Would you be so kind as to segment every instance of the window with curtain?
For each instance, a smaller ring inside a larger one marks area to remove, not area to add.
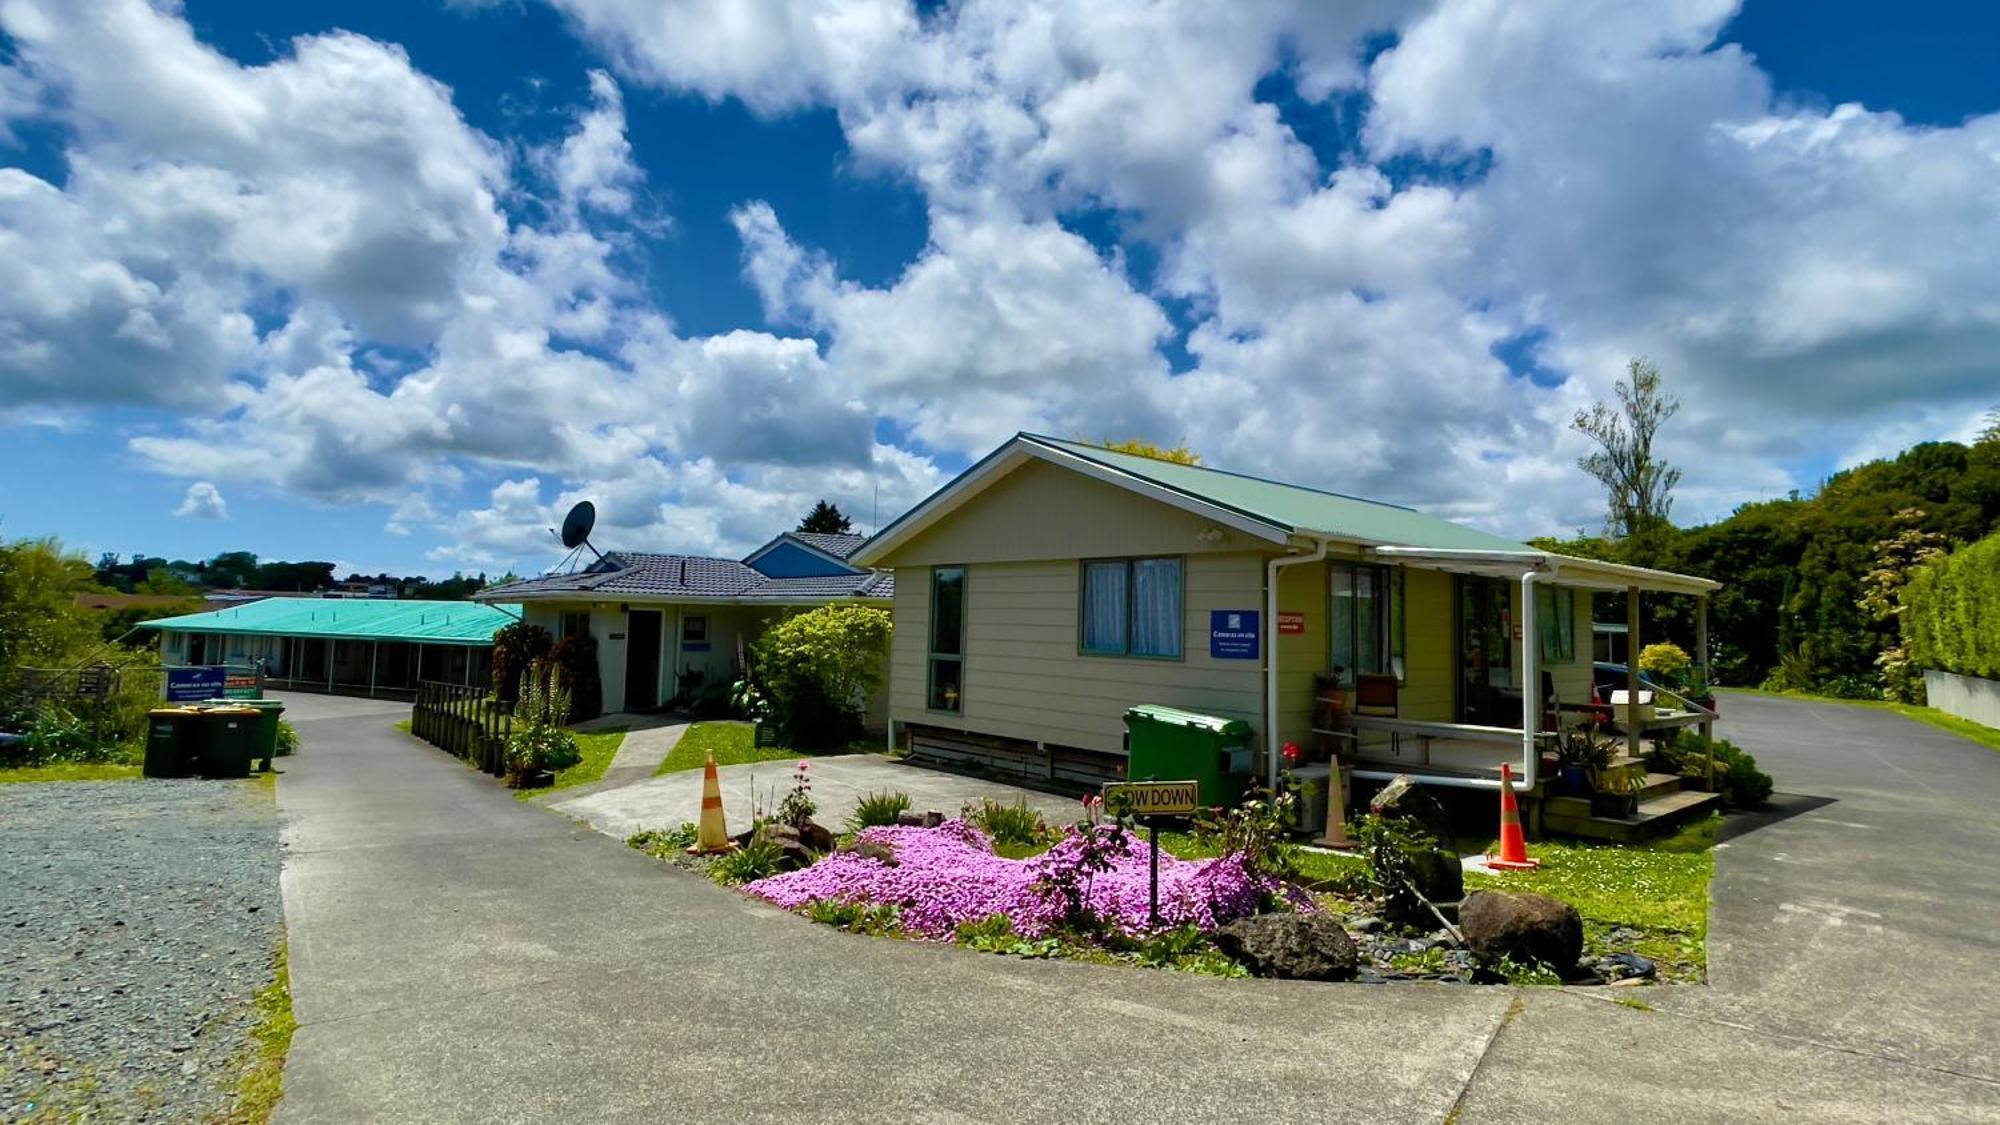
[[[1178,557],[1088,560],[1082,564],[1079,650],[1084,654],[1180,659],[1184,629],[1183,604],[1183,560]]]
[[[932,569],[930,632],[928,650],[928,709],[959,714],[962,710],[963,664],[966,571],[964,567],[937,567]]]
[[[586,635],[590,633],[590,614],[586,612],[564,612],[561,616],[559,639],[568,639],[572,637]]]
[[[1336,563],[1330,565],[1331,664],[1350,678],[1357,674],[1392,674],[1404,680],[1404,574],[1400,568]]]
[[[1569,663],[1574,661],[1575,622],[1574,617],[1575,595],[1573,590],[1537,585],[1535,589],[1540,658],[1544,663],[1553,664]]]

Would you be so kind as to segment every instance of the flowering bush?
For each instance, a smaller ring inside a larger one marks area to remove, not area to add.
[[[744,891],[790,910],[825,900],[899,907],[902,928],[912,936],[951,941],[960,926],[1003,915],[1021,936],[1035,939],[1063,926],[1070,905],[1056,885],[1088,855],[1092,864],[1099,862],[1075,904],[1112,932],[1133,936],[1148,934],[1148,857],[1145,843],[1111,825],[1070,830],[1048,853],[1024,861],[995,856],[991,840],[977,828],[956,818],[932,829],[886,826],[864,829],[857,839],[886,846],[896,856],[896,866],[853,852],[836,853],[809,867],[749,883]],[[1268,895],[1279,895],[1301,910],[1311,909],[1309,897],[1248,870],[1239,856],[1189,862],[1163,853],[1160,857],[1160,910],[1162,930],[1192,925],[1205,933],[1224,923],[1256,912]]]

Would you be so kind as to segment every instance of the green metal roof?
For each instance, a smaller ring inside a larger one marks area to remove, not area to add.
[[[1521,543],[1405,507],[1204,467],[1187,465],[1113,451],[1083,443],[1024,433],[1021,438],[1066,453],[1290,532],[1315,532],[1371,544],[1454,550],[1529,551]]]
[[[293,598],[273,597],[221,610],[144,622],[141,628],[190,632],[299,636],[357,640],[385,640],[464,645],[488,644],[496,630],[520,619],[519,605],[494,606],[462,601]]]

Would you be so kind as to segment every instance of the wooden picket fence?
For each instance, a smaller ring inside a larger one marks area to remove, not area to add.
[[[418,685],[410,733],[466,761],[472,767],[500,777],[506,773],[505,748],[513,727],[513,705],[490,698],[485,687],[422,680]]]

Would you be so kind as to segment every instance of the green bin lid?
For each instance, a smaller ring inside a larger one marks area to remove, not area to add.
[[[1129,727],[1134,721],[1148,721],[1207,730],[1217,734],[1240,734],[1248,732],[1248,724],[1241,720],[1188,711],[1164,705],[1142,704],[1129,708],[1124,717]]]

